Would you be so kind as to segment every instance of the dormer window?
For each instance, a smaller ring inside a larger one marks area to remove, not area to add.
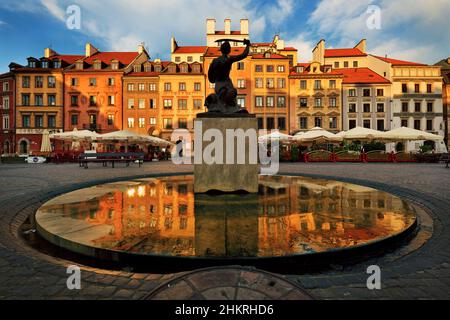
[[[152,69],[151,65],[146,65],[144,69],[146,73],[147,72],[151,72],[152,70]]]
[[[80,61],[76,62],[76,69],[79,70],[83,70],[83,61]]]
[[[97,60],[95,61],[94,62],[94,69],[96,70],[100,70],[101,68],[101,61]]]
[[[329,67],[325,67],[324,70],[325,73],[329,73],[331,70],[331,68]]]
[[[170,65],[168,69],[169,71],[169,73],[176,73],[176,65]]]
[[[32,60],[30,60],[28,64],[29,67],[32,68],[36,68],[36,62]]]
[[[188,73],[188,66],[186,65],[181,65],[180,67],[180,71],[183,73]]]
[[[119,68],[119,61],[114,61],[114,59],[111,63],[111,66],[112,70],[118,70]]]
[[[200,73],[200,65],[196,64],[192,67],[194,73]]]
[[[57,60],[55,61],[53,61],[53,66],[56,70],[57,69],[61,68],[61,61]]]
[[[303,73],[304,72],[304,68],[302,67],[297,67],[297,73]]]
[[[47,61],[42,61],[41,63],[41,67],[44,68],[48,68],[49,66],[49,62]]]
[[[141,72],[141,65],[135,65],[134,68],[134,72]]]
[[[161,65],[156,65],[155,68],[155,72],[161,72],[161,68],[162,70]]]
[[[264,55],[264,58],[271,58],[271,53],[270,52],[266,52]]]

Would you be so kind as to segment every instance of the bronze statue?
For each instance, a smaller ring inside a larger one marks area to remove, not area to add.
[[[243,60],[249,55],[251,44],[249,40],[238,41],[225,39],[223,40],[218,40],[215,42],[223,42],[220,49],[223,55],[213,60],[213,61],[209,68],[208,75],[210,82],[215,84],[215,94],[211,94],[206,98],[205,105],[208,109],[208,113],[220,113],[225,114],[248,113],[246,109],[240,107],[237,103],[237,92],[229,76],[233,63]],[[230,56],[231,48],[229,41],[241,42],[245,44],[246,48],[242,54],[234,56]]]

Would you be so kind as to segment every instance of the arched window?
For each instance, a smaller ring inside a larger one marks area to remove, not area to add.
[[[27,140],[21,140],[19,144],[19,153],[22,154],[28,154],[29,152],[29,144]]]

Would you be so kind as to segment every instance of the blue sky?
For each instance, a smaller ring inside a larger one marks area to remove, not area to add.
[[[311,50],[320,39],[326,39],[328,47],[352,47],[362,38],[368,38],[368,52],[396,58],[428,63],[433,63],[450,56],[450,35],[447,21],[450,10],[450,0],[274,0],[229,0],[225,1],[207,0],[50,0],[1,0],[0,5],[0,72],[5,72],[10,61],[24,63],[29,56],[42,56],[44,48],[50,46],[59,53],[72,54],[83,53],[85,43],[89,41],[104,51],[111,50],[134,51],[140,42],[145,42],[147,48],[153,58],[168,59],[170,54],[170,37],[174,35],[180,45],[205,45],[205,18],[210,17],[217,19],[217,29],[223,29],[223,20],[228,17],[232,19],[233,29],[238,29],[239,18],[250,18],[251,41],[270,41],[275,33],[279,33],[287,44],[298,47],[301,61],[310,61]],[[68,30],[66,8],[73,3],[81,8],[81,30]],[[367,11],[372,4],[380,7],[381,29],[368,29],[366,22],[371,16]]]

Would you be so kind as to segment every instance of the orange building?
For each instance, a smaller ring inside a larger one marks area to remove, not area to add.
[[[133,64],[139,64],[148,60],[149,56],[144,47],[140,45],[137,52],[101,52],[90,44],[87,44],[85,56],[79,59],[69,68],[65,72],[64,80],[65,90],[65,120],[64,131],[71,131],[75,129],[87,129],[96,131],[100,133],[104,133],[121,130],[123,126],[122,111],[122,104],[123,100],[122,95],[122,78],[124,74],[133,67]]]
[[[437,66],[441,66],[441,72],[443,79],[443,90],[442,88],[443,96],[444,117],[445,127],[445,138],[448,148],[450,148],[450,57],[441,61],[436,64]]]

